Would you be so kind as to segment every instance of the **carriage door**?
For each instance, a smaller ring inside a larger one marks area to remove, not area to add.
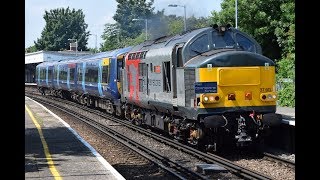
[[[179,44],[175,46],[172,53],[172,82],[173,106],[177,106],[177,73],[176,71],[177,67],[183,67],[182,54],[182,50],[183,44]]]

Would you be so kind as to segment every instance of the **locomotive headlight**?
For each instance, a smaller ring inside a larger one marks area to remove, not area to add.
[[[268,94],[267,97],[268,99],[272,99],[272,95],[270,94]]]
[[[278,96],[274,93],[270,92],[268,93],[261,93],[260,95],[260,99],[263,101],[275,101],[277,97]]]
[[[220,97],[219,94],[215,93],[210,94],[212,93],[208,94],[203,94],[202,99],[203,103],[218,103],[220,101]]]

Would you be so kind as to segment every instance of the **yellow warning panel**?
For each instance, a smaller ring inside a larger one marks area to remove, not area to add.
[[[260,83],[260,68],[258,67],[235,67],[237,68],[229,67],[226,67],[222,68],[218,68],[218,75],[219,85],[222,86],[227,86],[246,85],[259,85]]]
[[[109,66],[110,60],[110,58],[103,58],[102,62],[102,66]]]

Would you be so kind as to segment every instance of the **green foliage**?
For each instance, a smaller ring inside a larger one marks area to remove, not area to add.
[[[33,46],[31,46],[25,49],[25,53],[30,53],[38,51],[37,50],[34,44]]]
[[[72,9],[66,8],[67,9],[61,8],[53,9],[49,11],[45,11],[44,18],[46,22],[45,28],[43,30],[41,34],[41,38],[34,42],[37,50],[49,50],[54,51],[65,50],[69,49],[69,45],[70,41],[67,39],[77,39],[78,45],[78,50],[86,51],[88,48],[86,47],[89,35],[91,34],[86,30],[88,26],[84,20],[85,15],[83,13],[81,9],[79,10]]]
[[[295,87],[293,83],[282,83],[283,87],[278,93],[279,98],[278,101],[279,105],[283,107],[295,107]]]
[[[122,45],[122,47],[132,46],[137,45],[145,41],[145,33],[141,33],[140,35],[135,38],[127,38],[123,41],[120,42],[124,43]]]
[[[278,101],[279,105],[284,106],[294,107],[295,105],[295,46],[295,17],[294,10],[295,6],[294,2],[287,2],[280,5],[281,13],[280,20],[272,22],[275,27],[275,33],[277,37],[277,41],[282,49],[282,58],[277,63],[277,82],[281,85],[281,89],[279,91],[279,99]],[[291,79],[294,83],[288,83],[282,82],[284,78]]]
[[[194,16],[190,16],[192,17],[187,18],[187,30],[198,29],[198,28],[202,28],[210,26],[210,22],[209,22],[208,18],[202,17],[197,18]]]
[[[118,3],[116,12],[113,18],[119,25],[119,27],[121,30],[121,36],[126,38],[128,37],[133,38],[140,34],[144,28],[145,24],[144,21],[131,21],[134,19],[147,19],[152,16],[152,12],[154,8],[151,7],[153,3],[154,0],[150,0],[147,4],[146,0],[116,0]]]
[[[130,45],[135,45],[140,43],[144,41],[146,36],[146,32],[145,21],[147,18],[147,32],[148,40],[152,40],[163,36],[170,35],[178,34],[183,32],[184,28],[184,24],[183,17],[178,17],[174,15],[170,15],[168,16],[164,15],[164,9],[155,13],[153,12],[154,8],[150,6],[152,6],[153,0],[148,2],[148,3],[144,0],[117,0],[118,4],[116,13],[113,17],[116,23],[112,24],[105,24],[104,31],[102,37],[104,41],[100,49],[102,51],[106,51],[115,49],[123,47]],[[209,25],[207,18],[196,18],[194,16],[187,18],[187,30],[205,27]],[[142,19],[138,21],[133,21],[133,19]]]
[[[238,0],[238,29],[243,31],[254,37],[260,44],[262,46],[263,54],[268,57],[272,59],[279,59],[281,56],[281,50],[278,44],[276,36],[274,32],[275,30],[275,26],[272,26],[272,20],[279,20],[280,16],[280,6],[285,0]],[[223,24],[228,24],[235,25],[235,0],[223,0],[221,4],[221,11],[219,12],[214,11],[211,13],[212,15],[210,18],[211,24],[215,23],[220,25]]]
[[[88,51],[95,53],[99,52],[99,50],[95,48],[89,48]]]
[[[169,21],[169,34],[171,35],[178,34],[182,32],[183,32],[184,28],[184,23],[182,19],[173,19]]]
[[[121,47],[120,42],[120,33],[119,24],[111,24],[107,23],[109,24],[105,24],[105,27],[104,32],[102,36],[103,39],[105,40],[101,48],[99,49],[102,51],[107,51],[119,48]]]

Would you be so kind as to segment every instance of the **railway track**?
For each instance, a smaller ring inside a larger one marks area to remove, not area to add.
[[[265,152],[263,152],[263,154],[265,158],[270,160],[273,161],[281,163],[286,165],[292,168],[295,168],[295,162],[285,159],[279,157],[269,153]]]
[[[197,150],[193,148],[179,143],[173,140],[169,139],[145,129],[132,124],[122,120],[115,117],[83,106],[78,104],[67,101],[63,103],[69,103],[75,106],[83,108],[83,109],[92,113],[98,114],[103,117],[107,119],[113,118],[112,120],[138,132],[147,136],[150,136],[158,141],[180,150],[206,162],[212,164],[217,164],[228,169],[232,173],[242,178],[249,179],[271,179],[271,177],[259,173],[242,167],[228,160],[213,154],[208,154]],[[170,158],[162,157],[156,152],[152,152],[152,150],[145,148],[141,145],[134,142],[129,143],[129,140],[121,135],[115,137],[122,139],[129,144],[133,145],[139,149],[145,149],[147,154],[154,154],[153,157],[158,157],[158,161],[163,162],[162,166],[168,165],[173,167],[176,166],[176,169],[184,169],[185,172],[181,174],[188,174],[188,178],[193,172],[189,172],[187,173],[187,170],[174,162],[170,162]],[[91,121],[90,123],[97,127],[99,126],[101,130],[106,129],[101,126],[96,124],[98,123],[91,120],[87,120],[87,122]],[[195,179],[206,179],[200,174],[195,174],[194,177],[198,177]],[[110,131],[111,134],[117,133],[111,130]],[[85,118],[79,115],[78,114],[79,118],[85,119]],[[71,114],[76,114],[75,112]]]
[[[41,103],[48,105],[61,111],[69,115],[94,128],[98,131],[114,139],[123,145],[139,154],[150,161],[154,163],[174,176],[178,179],[206,179],[208,178],[185,167],[180,164],[175,162],[143,145],[118,132],[111,128],[102,124],[75,111],[67,110],[63,107],[59,105],[48,102],[38,98],[31,97]]]

